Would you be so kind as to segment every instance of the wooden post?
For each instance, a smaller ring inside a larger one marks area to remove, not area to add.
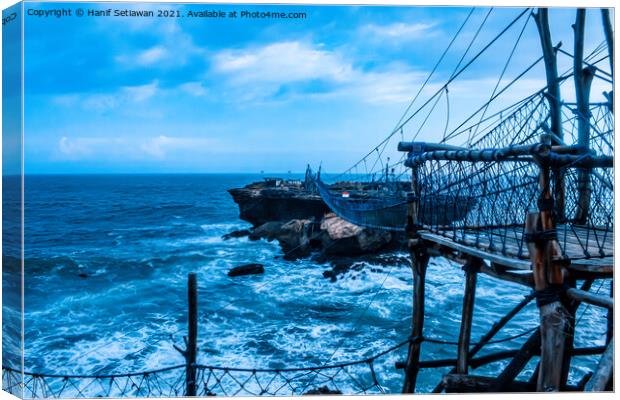
[[[607,325],[606,340],[606,344],[609,344],[611,342],[613,335],[613,326],[614,312],[613,308],[607,310]],[[613,293],[614,283],[613,278],[610,283],[610,296],[613,302]]]
[[[547,84],[547,99],[550,110],[551,131],[555,136],[553,140],[555,145],[561,145],[563,141],[561,102],[561,96],[557,65],[557,50],[553,45],[549,25],[548,12],[548,8],[539,8],[537,13],[533,15],[535,20],[540,39],[543,55]],[[565,193],[564,176],[565,172],[563,168],[558,168],[553,170],[553,175],[555,190],[555,210],[559,220],[564,220],[565,210]]]
[[[578,9],[577,11],[575,24],[573,25],[575,46],[574,53],[574,79],[576,92],[578,131],[578,145],[586,149],[590,148],[590,127],[589,122],[590,116],[589,101],[591,84],[594,76],[595,68],[591,67],[583,68],[584,37],[586,12],[585,9]],[[577,184],[578,194],[578,202],[575,219],[577,224],[586,224],[589,214],[591,190],[590,175],[590,171],[581,167],[578,172]]]
[[[196,274],[191,272],[188,276],[188,336],[186,354],[186,396],[196,396],[196,368],[195,368],[197,352],[197,289]]]
[[[408,349],[408,355],[405,370],[405,380],[402,393],[414,393],[416,384],[417,376],[420,368],[419,365],[420,354],[423,332],[425,297],[425,278],[429,257],[425,249],[422,241],[417,234],[418,224],[419,201],[420,191],[418,179],[418,168],[412,168],[412,196],[409,200],[407,226],[409,248],[410,252],[413,277],[413,299],[412,316],[411,339]]]
[[[188,276],[188,335],[183,337],[186,348],[182,349],[173,343],[173,347],[185,358],[186,369],[185,384],[186,382],[185,396],[196,396],[196,373],[197,343],[197,285],[195,273],[189,273]]]
[[[542,162],[540,166],[540,180],[539,215],[537,219],[534,213],[528,214],[526,220],[526,230],[529,236],[528,245],[534,271],[534,278],[537,295],[537,304],[540,315],[540,331],[541,355],[537,387],[537,391],[559,391],[562,384],[561,380],[567,327],[569,315],[559,298],[563,289],[564,277],[564,271],[556,258],[560,256],[560,251],[555,232],[556,227],[553,215],[553,199],[550,189],[550,168]],[[550,144],[550,138],[546,135],[542,135],[543,143]]]
[[[457,365],[457,374],[468,374],[468,369],[469,347],[471,335],[471,331],[475,298],[477,276],[482,260],[476,258],[472,258],[463,266],[466,276],[465,291],[463,301],[462,314],[459,338],[458,342]]]
[[[576,321],[575,317],[577,310],[582,301],[572,298],[568,305],[567,309],[569,316],[569,322],[566,328],[566,336],[564,350],[563,362],[560,381],[563,385],[562,390],[565,390],[570,370],[571,359],[574,352],[574,335],[576,327],[575,325]],[[587,292],[591,287],[594,279],[586,279],[579,290]],[[570,287],[574,288],[576,284],[575,279],[571,278],[570,281]]]

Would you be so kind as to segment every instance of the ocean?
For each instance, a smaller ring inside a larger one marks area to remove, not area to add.
[[[213,366],[271,369],[316,366],[364,359],[405,340],[410,336],[412,297],[412,276],[408,264],[387,266],[365,262],[332,281],[323,277],[330,264],[306,260],[286,261],[278,244],[244,238],[223,240],[221,235],[251,226],[238,218],[238,209],[226,190],[262,179],[262,175],[240,174],[208,174],[200,175],[121,175],[25,176],[25,370],[43,374],[112,374],[150,370],[184,363],[172,344],[181,345],[187,322],[186,289],[188,272],[196,272],[198,281],[198,363]],[[457,342],[465,275],[459,266],[441,258],[432,258],[427,273],[425,337]],[[472,338],[476,342],[491,326],[528,293],[528,289],[481,275],[478,283]],[[579,327],[575,342],[577,347],[604,345],[606,325],[605,312],[596,307],[580,307],[577,313]],[[393,366],[406,358],[406,345],[377,359],[374,370],[385,392],[398,393],[402,389],[403,372]],[[532,302],[496,336],[497,340],[536,327],[539,313]],[[425,342],[422,347],[422,360],[455,358],[457,346]],[[421,370],[416,389],[422,393],[432,390],[449,368]],[[576,383],[584,373],[595,368],[598,356],[574,357],[571,369],[571,383]],[[226,275],[231,268],[246,263],[264,263],[265,274],[232,278]],[[528,336],[487,346],[479,355],[498,350],[517,349]],[[476,374],[495,374],[508,361],[501,361],[472,371]],[[519,379],[528,379],[536,364],[530,362]],[[592,289],[608,293],[609,288],[596,282]]]

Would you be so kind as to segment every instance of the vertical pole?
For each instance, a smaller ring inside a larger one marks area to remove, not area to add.
[[[584,37],[586,9],[578,9],[577,11],[575,24],[573,25],[575,46],[574,53],[574,79],[576,92],[578,131],[578,145],[586,149],[590,148],[590,132],[589,121],[590,117],[589,100],[591,84],[594,76],[595,68],[591,67],[583,68]],[[577,224],[586,224],[589,214],[591,189],[590,176],[590,170],[583,168],[578,170],[577,184],[578,196],[578,204],[575,218]]]
[[[557,50],[553,45],[549,25],[548,12],[548,8],[539,8],[538,12],[533,15],[536,23],[540,39],[543,55],[547,84],[547,99],[550,109],[551,131],[554,135],[553,142],[557,145],[563,144],[563,138],[560,85],[558,80],[557,57]],[[555,209],[559,220],[563,220],[565,213],[565,193],[564,176],[565,172],[563,168],[558,168],[553,170],[553,175],[555,190]]]
[[[609,344],[611,342],[613,335],[613,321],[614,317],[613,312],[614,314],[613,309],[608,309],[607,312],[607,325],[606,340],[606,344]],[[613,277],[610,283],[610,297],[614,298],[613,297],[613,292],[614,284]]]
[[[550,189],[550,168],[542,162],[540,166],[540,197],[538,202],[539,216],[536,226],[542,229],[529,239],[534,245],[528,245],[535,251],[532,258],[535,270],[534,277],[537,294],[537,305],[539,309],[540,321],[541,355],[539,373],[537,384],[537,391],[559,391],[562,384],[561,380],[568,319],[568,312],[562,302],[562,294],[564,290],[564,273],[561,266],[556,259],[560,254],[556,233],[556,228],[553,216],[553,199]],[[528,232],[532,231],[532,216],[528,215],[527,223]],[[542,138],[543,143],[550,144],[550,138],[544,134]]]
[[[407,224],[408,240],[411,259],[413,278],[413,297],[411,339],[408,349],[408,355],[405,370],[405,380],[402,393],[414,393],[419,369],[419,361],[423,331],[425,298],[425,278],[429,257],[425,251],[417,233],[420,189],[418,179],[418,168],[414,167],[412,171],[412,196],[409,200]]]
[[[612,79],[614,75],[614,41],[612,25],[610,15],[609,9],[606,8],[601,9],[602,22],[606,41],[608,50]]]
[[[195,369],[197,350],[197,289],[196,274],[191,272],[188,276],[188,331],[187,348],[185,352],[186,362],[186,396],[196,396],[196,367]]]
[[[457,365],[457,374],[468,374],[468,358],[474,307],[477,276],[482,260],[475,258],[471,258],[463,267],[466,275],[464,296],[463,300],[462,315],[458,344]]]

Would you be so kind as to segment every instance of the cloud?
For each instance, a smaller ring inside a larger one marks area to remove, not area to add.
[[[155,158],[162,159],[171,151],[196,151],[201,149],[206,150],[214,144],[213,140],[206,138],[187,138],[171,137],[162,135],[154,138],[149,139],[140,145],[140,149],[144,154]]]
[[[352,71],[351,65],[347,63],[336,53],[315,48],[307,44],[296,41],[285,41],[266,45],[255,49],[235,50],[226,50],[216,54],[213,60],[216,71],[235,75],[234,80],[239,83],[246,83],[255,81],[281,83],[287,83],[305,80],[318,79],[326,79],[334,81],[343,81],[349,78]]]
[[[161,135],[153,137],[76,137],[72,138],[64,136],[59,139],[57,150],[62,159],[76,160],[93,159],[102,157],[113,159],[141,159],[162,160],[174,153],[182,153],[183,157],[191,153],[206,153],[211,151],[215,143],[214,139],[201,137],[179,137]]]
[[[179,88],[181,91],[196,97],[200,97],[206,95],[208,91],[203,85],[202,82],[201,82],[195,81],[197,82],[188,82],[180,85]]]
[[[356,96],[359,100],[372,103],[379,102],[401,102],[410,98],[413,88],[419,85],[423,76],[420,72],[414,71],[404,65],[391,64],[381,70],[364,71],[337,51],[328,51],[319,46],[297,41],[275,42],[261,47],[223,51],[213,56],[214,71],[225,77],[226,84],[233,89],[237,89],[233,96],[237,101],[241,100],[250,101],[263,100],[280,93],[287,88],[290,97],[302,92],[306,97]]]
[[[161,91],[159,87],[159,82],[156,80],[148,84],[133,86],[126,86],[120,87],[116,92],[102,93],[76,93],[57,96],[52,99],[52,104],[64,107],[70,107],[81,106],[84,110],[99,112],[105,112],[128,105],[141,103],[155,96]]]
[[[168,55],[168,51],[160,45],[155,47],[151,48],[140,53],[138,55],[136,58],[136,62],[141,65],[151,65],[159,61],[160,61]]]
[[[400,42],[407,41],[412,41],[437,36],[438,32],[435,28],[437,24],[435,23],[409,23],[398,22],[393,24],[383,25],[370,24],[362,27],[360,31],[366,36],[370,37],[374,40],[396,39]]]
[[[149,48],[144,48],[138,47],[133,51],[127,51],[115,57],[115,61],[125,68],[132,69],[136,68],[155,67],[167,69],[183,66],[187,64],[191,57],[204,55],[205,51],[194,44],[192,36],[182,30],[177,22],[166,22],[149,28],[149,32],[156,36],[157,40],[160,44]]]

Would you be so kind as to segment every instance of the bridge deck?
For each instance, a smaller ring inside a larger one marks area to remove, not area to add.
[[[423,239],[460,252],[485,259],[508,268],[527,270],[531,269],[527,244],[524,240],[524,229],[520,227],[510,227],[479,230],[473,230],[455,231],[451,230],[437,231],[425,230],[418,232]],[[595,230],[575,226],[561,225],[557,227],[558,241],[564,254],[572,262],[568,268],[576,271],[589,272],[608,275],[613,274],[613,233],[605,229]]]

